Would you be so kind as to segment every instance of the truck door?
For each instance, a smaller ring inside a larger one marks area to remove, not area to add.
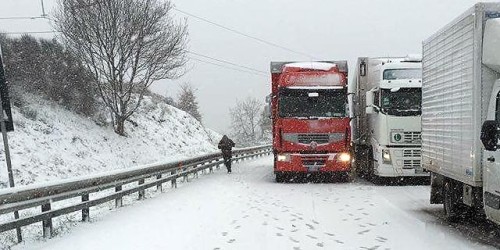
[[[496,145],[495,149],[491,150],[485,150],[483,161],[483,165],[487,169],[483,169],[484,206],[487,217],[491,220],[496,222],[500,222],[500,145],[498,139],[500,139],[500,133],[499,129],[500,123],[500,79],[495,84],[493,89],[494,91],[490,100],[488,120],[494,120],[494,128],[496,135],[494,138]],[[482,134],[485,134],[485,127],[484,124]]]

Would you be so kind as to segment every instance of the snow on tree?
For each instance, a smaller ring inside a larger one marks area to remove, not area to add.
[[[201,122],[202,121],[202,117],[199,111],[199,108],[198,103],[196,99],[195,93],[196,91],[191,84],[187,83],[185,83],[181,85],[181,90],[178,97],[178,100],[176,104],[177,108],[178,108],[188,113],[194,117],[196,119]]]
[[[261,134],[260,135],[262,141],[264,142],[268,142],[270,143],[272,139],[272,123],[271,116],[269,108],[268,109],[267,107],[262,110],[259,122],[260,130]]]
[[[261,114],[261,111],[263,104],[253,97],[248,97],[243,101],[238,100],[235,107],[230,108],[231,124],[231,134],[235,139],[238,145],[245,146],[249,146],[258,144],[259,139],[259,135],[260,131],[259,126]]]
[[[182,74],[181,70],[187,61],[186,52],[188,32],[186,22],[175,22],[172,18],[173,5],[170,1],[150,0],[108,0],[104,1],[86,0],[60,0],[55,18],[56,27],[67,46],[81,59],[94,76],[100,96],[113,115],[115,132],[120,135],[125,135],[125,122],[139,107],[145,92],[153,82],[163,79],[173,79],[178,77]]]
[[[73,111],[87,115],[92,115],[95,109],[96,90],[91,73],[82,65],[82,61],[67,50],[61,43],[54,39],[38,39],[29,35],[24,35],[20,37],[14,37],[0,36],[0,42],[3,48],[4,60],[7,80],[11,89],[13,104],[19,107],[23,105],[23,97],[25,93],[34,94],[56,102]]]

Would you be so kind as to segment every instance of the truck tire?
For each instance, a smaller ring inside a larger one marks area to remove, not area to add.
[[[459,219],[461,208],[459,201],[459,196],[457,191],[456,190],[456,186],[452,180],[447,179],[444,183],[443,188],[443,192],[444,196],[443,203],[444,211],[446,220],[450,222],[457,222]]]
[[[348,171],[348,172],[341,173],[341,181],[344,182],[349,183],[347,182],[352,182],[354,178],[353,179],[354,174],[352,172]]]
[[[366,151],[360,146],[356,146],[353,153],[354,157],[354,162],[355,172],[358,177],[364,177],[364,171],[363,173],[364,167],[363,169],[363,164],[365,164],[365,161],[366,157],[362,153]]]
[[[373,152],[371,149],[368,151],[367,158],[365,172],[365,179],[372,182],[377,178],[374,177],[376,177],[374,173],[374,165]]]
[[[277,183],[281,183],[285,182],[285,179],[286,177],[284,173],[280,173],[279,172],[275,173],[275,179]]]

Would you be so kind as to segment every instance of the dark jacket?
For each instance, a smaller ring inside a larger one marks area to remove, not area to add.
[[[232,147],[236,146],[235,145],[235,143],[225,135],[224,135],[222,139],[220,141],[218,145],[218,148],[221,149],[224,157],[231,157],[232,153],[231,152]]]

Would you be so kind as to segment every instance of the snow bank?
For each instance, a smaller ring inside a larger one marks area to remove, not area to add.
[[[15,131],[9,134],[9,140],[16,185],[24,185],[70,178],[157,162],[165,162],[217,151],[215,143],[220,135],[203,127],[198,121],[186,113],[155,99],[146,96],[136,115],[131,117],[131,121],[126,123],[126,138],[115,134],[112,127],[99,125],[92,119],[77,115],[51,102],[35,98],[22,108],[13,107],[13,117],[15,124]],[[5,164],[5,157],[2,146],[0,153],[0,189],[9,186]]]

